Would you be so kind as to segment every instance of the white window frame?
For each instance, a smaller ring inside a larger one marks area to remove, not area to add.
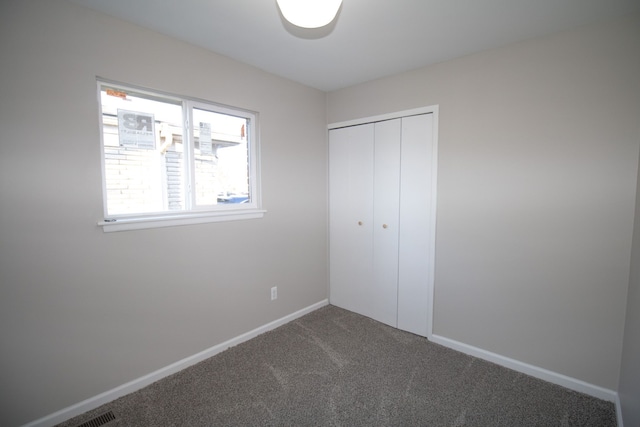
[[[106,232],[133,230],[217,222],[262,218],[266,212],[262,207],[260,188],[258,112],[227,106],[204,100],[171,94],[98,78],[97,83],[97,95],[99,114],[101,165],[104,219],[97,224]],[[101,92],[104,87],[118,90],[135,92],[181,103],[183,114],[183,141],[185,149],[185,189],[186,209],[179,211],[166,211],[150,213],[107,215],[107,193],[105,163],[105,149],[103,128]],[[249,189],[250,195],[248,202],[239,204],[220,204],[212,206],[196,206],[194,198],[195,191],[194,162],[194,138],[191,124],[193,108],[203,109],[224,114],[248,119],[247,129]]]

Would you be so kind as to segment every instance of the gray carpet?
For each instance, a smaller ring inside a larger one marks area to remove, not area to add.
[[[424,338],[400,331],[359,315],[332,306],[328,306],[226,351],[136,392],[61,424],[65,427],[76,426],[106,411],[112,411],[116,418],[104,426],[442,426],[453,427],[472,426],[588,426],[599,427],[616,426],[615,405],[525,375],[429,342]]]

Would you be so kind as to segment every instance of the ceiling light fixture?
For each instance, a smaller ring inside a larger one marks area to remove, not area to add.
[[[304,28],[317,28],[325,26],[334,20],[343,0],[277,0],[277,3],[284,18],[291,23],[296,26]]]

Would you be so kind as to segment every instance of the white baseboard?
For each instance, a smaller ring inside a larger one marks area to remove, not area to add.
[[[469,355],[483,359],[514,370],[570,389],[579,392],[604,400],[616,403],[619,409],[618,395],[617,392],[570,377],[497,354],[444,337],[432,334],[429,338],[432,342],[442,345]]]
[[[50,427],[103,405],[116,399],[141,389],[159,380],[209,358],[231,347],[235,346],[292,321],[306,314],[328,305],[328,300],[324,300],[307,307],[234,338],[167,366],[149,374],[73,405],[22,426],[25,427]]]

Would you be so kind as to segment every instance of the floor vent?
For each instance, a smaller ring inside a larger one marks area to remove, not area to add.
[[[83,423],[76,426],[77,427],[99,427],[111,421],[116,420],[116,418],[112,411],[109,411]]]

